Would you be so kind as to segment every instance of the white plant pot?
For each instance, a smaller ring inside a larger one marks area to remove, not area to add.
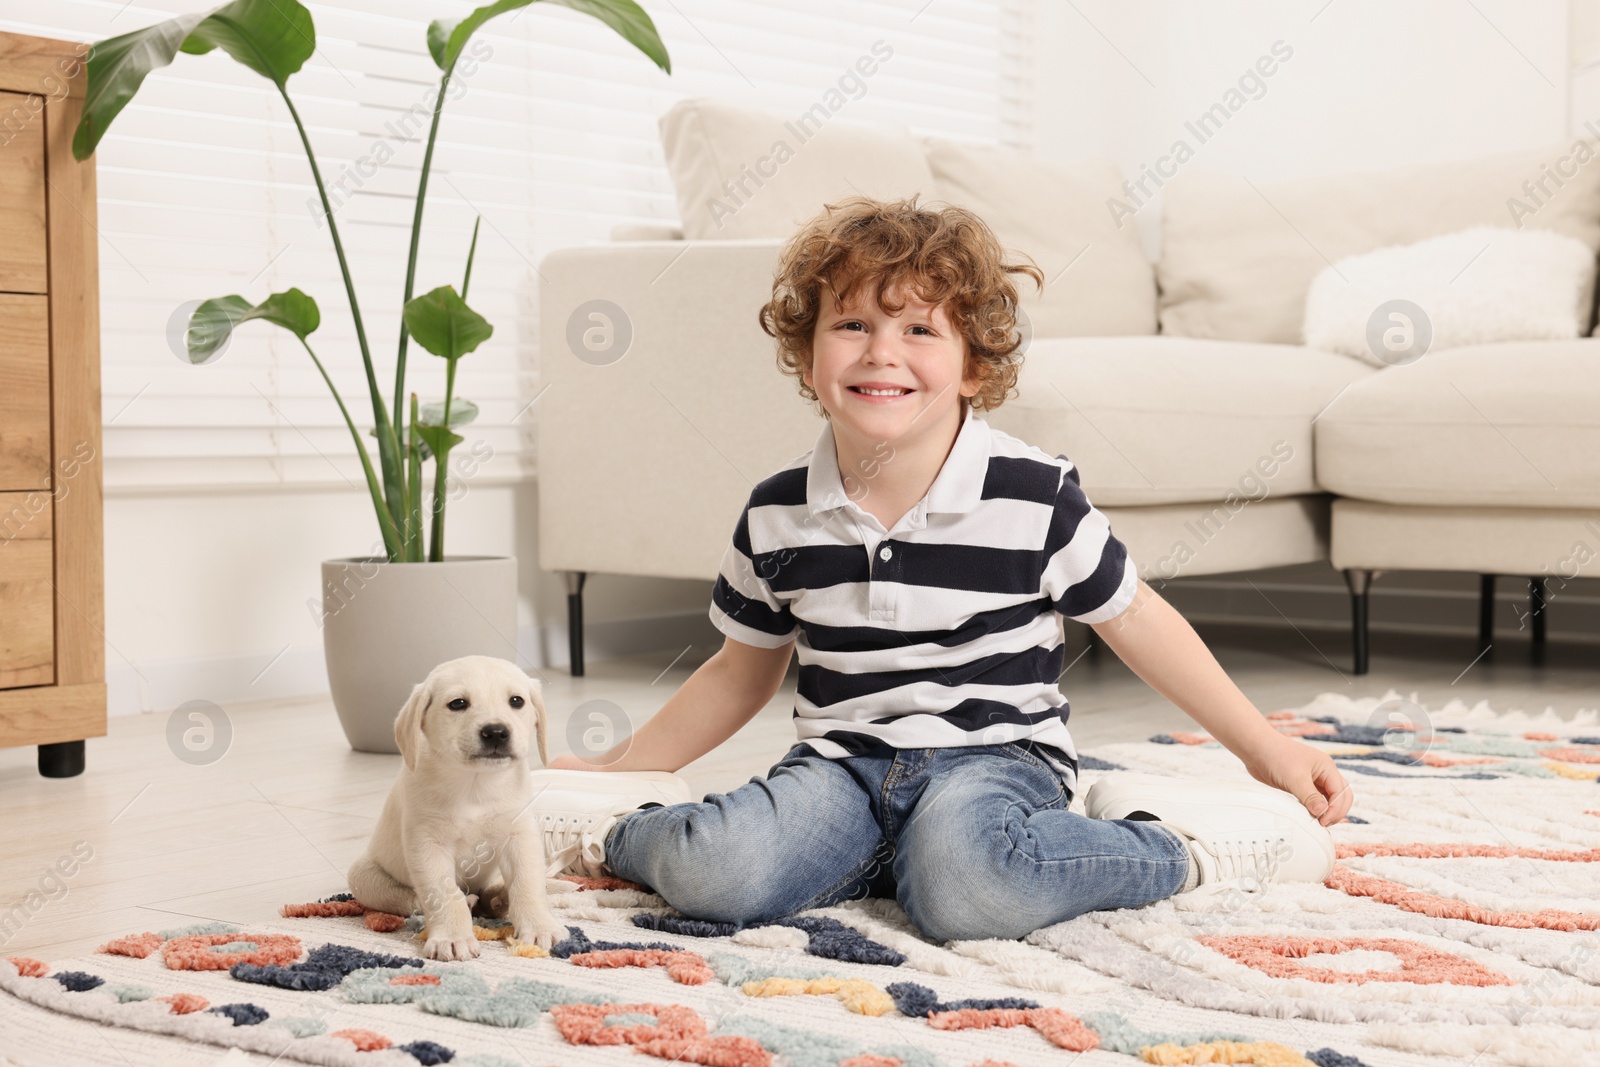
[[[397,753],[392,724],[414,686],[438,663],[476,653],[517,661],[517,566],[515,557],[449,556],[442,562],[392,563],[383,558],[357,557],[326,560],[322,563],[324,652],[331,694],[341,724],[352,749],[363,752]]]

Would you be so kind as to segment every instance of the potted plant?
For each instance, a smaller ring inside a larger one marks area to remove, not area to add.
[[[450,283],[413,295],[425,197],[437,132],[450,79],[472,34],[490,19],[540,0],[498,0],[458,20],[435,20],[426,29],[426,46],[440,73],[414,207],[394,379],[392,416],[381,391],[339,229],[309,139],[286,85],[316,50],[312,14],[297,0],[235,0],[207,12],[184,15],[94,44],[88,59],[86,97],[72,146],[76,159],[85,160],[151,71],[170,64],[178,53],[203,54],[218,49],[275,84],[300,135],[341,270],[370,396],[379,465],[372,464],[363,436],[309,339],[321,322],[316,300],[295,287],[255,302],[236,294],[206,300],[192,311],[186,338],[187,355],[197,365],[213,359],[234,329],[256,318],[287,330],[300,342],[332,391],[361,460],[385,555],[324,560],[322,626],[331,693],[347,738],[356,751],[395,752],[392,721],[413,686],[439,661],[474,653],[516,657],[516,558],[446,556],[443,548],[449,453],[463,438],[454,432],[478,414],[472,402],[454,396],[456,363],[491,337],[494,328],[466,302],[478,234],[475,226],[459,293]],[[632,0],[544,0],[596,17],[670,74],[670,59],[649,16]],[[424,350],[447,361],[444,400],[423,404],[405,388],[407,349],[411,338]],[[433,459],[431,495],[424,484],[423,462]],[[426,493],[430,520],[426,550],[422,503]]]

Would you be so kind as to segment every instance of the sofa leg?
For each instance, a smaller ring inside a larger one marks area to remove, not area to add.
[[[1369,648],[1368,593],[1375,572],[1365,569],[1345,569],[1343,574],[1351,596],[1353,655],[1353,673],[1360,676],[1368,673]]]
[[[1534,665],[1543,665],[1545,657],[1547,632],[1546,608],[1547,604],[1547,591],[1545,578],[1541,576],[1529,578],[1529,611],[1531,619],[1531,660]]]
[[[1480,659],[1488,660],[1492,654],[1494,619],[1494,607],[1496,588],[1496,574],[1481,574],[1480,579],[1479,644],[1482,653]]]
[[[567,589],[567,610],[569,637],[570,674],[574,677],[584,676],[583,620],[582,590],[586,580],[586,572],[578,571],[563,572]]]

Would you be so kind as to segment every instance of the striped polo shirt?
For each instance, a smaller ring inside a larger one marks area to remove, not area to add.
[[[1086,500],[1074,464],[991,427],[970,410],[940,471],[924,497],[889,530],[849,498],[842,482],[831,424],[824,426],[813,448],[755,486],[735,528],[713,590],[710,619],[726,636],[751,645],[776,649],[794,638],[799,665],[795,717],[798,738],[829,759],[868,751],[876,741],[898,749],[1025,742],[1075,786],[1078,758],[1066,725],[1070,707],[1057,685],[1065,664],[1061,615],[1092,624],[1114,618],[1134,600],[1138,573],[1104,515]]]

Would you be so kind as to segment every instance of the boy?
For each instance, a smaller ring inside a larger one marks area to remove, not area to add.
[[[779,363],[828,419],[813,450],[757,485],[735,529],[713,592],[711,616],[727,641],[637,733],[593,764],[565,756],[534,776],[547,789],[540,803],[565,869],[642,882],[690,917],[738,923],[764,921],[858,896],[893,896],[929,939],[1015,937],[1094,909],[1136,907],[1199,886],[1327,877],[1334,856],[1326,828],[1348,812],[1352,796],[1329,756],[1275,731],[1223,672],[1186,622],[1141,580],[1103,515],[1084,498],[1074,465],[991,428],[974,413],[1000,405],[1018,377],[1015,273],[1043,282],[1036,266],[1007,264],[994,234],[970,211],[856,197],[830,205],[786,245],[761,325],[778,340]],[[1087,817],[1067,810],[1077,784],[1077,761],[1059,688],[1065,652],[1059,615],[1086,622],[1141,677],[1198,721],[1266,785],[1109,773],[1086,797]],[[799,742],[762,778],[694,803],[676,775],[571,773],[675,771],[731,736],[780,689],[792,651],[800,661],[795,718]]]

